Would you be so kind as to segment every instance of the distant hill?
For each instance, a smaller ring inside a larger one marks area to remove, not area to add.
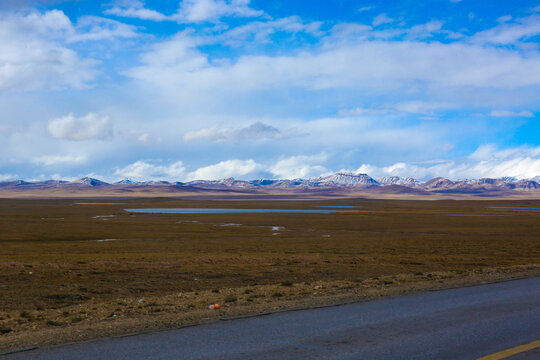
[[[224,192],[253,194],[258,193],[269,193],[283,191],[287,193],[307,193],[312,192],[318,194],[347,194],[359,192],[377,195],[399,195],[426,196],[440,194],[466,194],[478,196],[492,196],[496,197],[517,195],[536,194],[540,195],[540,175],[530,179],[517,179],[509,177],[496,178],[467,179],[454,181],[441,177],[437,177],[424,182],[409,177],[405,178],[394,176],[375,179],[366,174],[358,174],[343,172],[339,172],[330,175],[306,179],[274,179],[240,180],[232,178],[216,180],[198,180],[185,183],[179,182],[157,181],[138,182],[126,179],[113,183],[108,183],[95,178],[87,177],[71,181],[55,180],[39,181],[35,182],[20,180],[0,182],[0,196],[5,196],[29,193],[36,195],[51,196],[78,195],[85,196],[89,194],[96,195],[102,194],[124,196],[142,194],[166,194]]]

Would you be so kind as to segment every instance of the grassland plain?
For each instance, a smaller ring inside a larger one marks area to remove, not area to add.
[[[540,274],[540,210],[491,209],[496,206],[540,207],[540,200],[445,200],[429,201],[349,199],[312,200],[211,200],[156,198],[132,199],[109,199],[72,199],[0,200],[0,349],[48,344],[178,326],[239,315],[365,299],[408,292]],[[170,208],[183,207],[301,209],[315,209],[321,206],[356,206],[366,212],[323,214],[258,213],[228,214],[151,214],[126,212],[125,208]],[[208,305],[216,302],[223,305],[220,311],[208,311]]]

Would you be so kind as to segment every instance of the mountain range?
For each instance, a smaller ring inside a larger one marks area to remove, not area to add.
[[[63,190],[73,194],[78,191],[91,190],[95,192],[109,190],[120,194],[139,193],[167,193],[217,191],[223,191],[244,192],[248,193],[269,191],[281,189],[285,191],[322,192],[356,192],[390,194],[405,194],[418,195],[441,194],[502,195],[529,194],[533,192],[540,192],[540,175],[530,179],[517,179],[509,177],[501,178],[483,178],[475,180],[470,179],[455,181],[440,177],[423,182],[407,177],[406,178],[394,176],[375,179],[366,174],[357,174],[341,172],[330,175],[306,179],[275,179],[239,180],[232,178],[217,180],[201,180],[186,182],[176,182],[158,181],[138,182],[127,179],[113,183],[108,183],[94,178],[86,177],[74,181],[52,180],[33,182],[21,180],[0,182],[0,193],[13,192],[17,193],[49,191],[54,190],[57,194]]]

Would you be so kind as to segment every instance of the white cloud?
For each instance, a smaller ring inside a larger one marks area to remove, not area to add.
[[[497,152],[497,147],[493,144],[485,144],[483,145],[478,147],[473,153],[468,156],[468,158],[476,161],[480,161],[489,159],[491,156]]]
[[[37,158],[44,164],[64,161],[63,166],[69,166],[69,159],[47,158],[42,154],[91,154],[92,162],[81,166],[72,161],[77,172],[94,170],[103,174],[121,158],[140,159],[149,158],[174,159],[180,154],[193,154],[184,176],[201,166],[239,157],[265,165],[253,173],[283,177],[316,176],[333,166],[354,168],[359,163],[390,164],[399,158],[408,166],[427,167],[410,161],[453,154],[441,154],[451,148],[450,144],[472,144],[479,138],[498,142],[502,134],[522,134],[534,128],[533,120],[526,119],[537,113],[540,82],[540,54],[537,49],[512,46],[498,46],[496,42],[448,41],[453,22],[444,23],[436,20],[413,26],[396,21],[388,26],[370,27],[369,20],[384,10],[378,9],[369,15],[368,25],[341,23],[328,30],[335,22],[313,23],[294,16],[281,19],[256,18],[228,21],[222,19],[212,11],[195,16],[186,10],[182,21],[200,21],[197,25],[175,26],[183,31],[176,35],[151,36],[156,26],[135,28],[119,22],[95,17],[69,18],[61,11],[40,12],[35,11],[0,16],[0,54],[0,92],[8,90],[84,88],[94,84],[90,89],[62,94],[45,92],[17,93],[1,97],[2,118],[9,126],[0,125],[0,137],[6,146],[1,166],[9,173],[21,172],[22,165],[10,165],[8,161],[27,164]],[[138,11],[128,16],[157,20],[173,20],[176,9],[161,14],[146,7],[143,2],[126,1],[115,6]],[[45,134],[42,118],[49,119],[74,111],[73,119],[50,131],[51,135],[66,139],[115,138],[108,142],[89,141],[83,142],[57,141]],[[114,123],[114,133],[111,122],[73,125],[80,115],[83,119],[89,108],[104,109]],[[293,160],[292,155],[324,152],[330,154],[328,161]],[[111,52],[111,39],[132,39],[122,46],[136,45],[130,52]],[[286,141],[250,141],[264,139],[283,139],[297,134],[288,130],[293,126],[307,135]],[[96,82],[98,64],[87,57],[103,58],[105,75]],[[520,121],[490,121],[488,116],[524,116]],[[526,21],[504,18],[497,26],[518,26]],[[421,122],[426,115],[440,115],[439,121]],[[202,159],[211,159],[217,152],[221,156],[210,163],[196,163]],[[206,1],[210,4],[234,5],[231,1]],[[533,38],[520,35],[519,41],[534,43]],[[468,112],[484,113],[484,117],[469,117]],[[137,31],[146,31],[149,35],[136,39]],[[203,143],[182,143],[182,135],[186,141],[207,140]],[[139,62],[130,55],[143,53]],[[165,163],[148,163],[153,166],[170,166]],[[118,78],[118,73],[128,75],[131,79]],[[152,1],[146,5],[160,10]],[[222,143],[245,140],[242,144]],[[341,116],[331,117],[339,108]],[[250,125],[259,118],[264,123]],[[387,12],[394,18],[399,13]],[[31,99],[33,106],[24,107]]]
[[[365,7],[361,7],[356,10],[359,12],[363,12],[374,9],[376,7],[374,6],[363,6]]]
[[[77,53],[61,44],[56,39],[69,33],[73,27],[70,21],[62,11],[53,10],[45,13],[34,12],[26,15],[0,13],[0,93],[9,90],[21,90],[44,88],[80,87],[94,79],[97,73],[94,69],[98,63],[93,60],[80,58]]]
[[[0,172],[0,181],[7,181],[14,180],[18,178],[18,176],[13,174],[1,174]]]
[[[319,164],[326,161],[329,157],[324,153],[311,156],[294,156],[280,160],[274,163],[266,164],[259,163],[252,159],[243,160],[237,159],[232,159],[223,161],[210,165],[202,167],[188,173],[181,161],[167,165],[158,164],[148,161],[138,161],[123,168],[117,168],[114,173],[117,176],[138,181],[155,180],[182,181],[207,180],[215,180],[228,178],[253,179],[261,175],[270,173],[277,178],[284,179],[317,177],[323,174],[329,173],[329,170]]]
[[[416,114],[433,115],[436,110],[449,109],[455,107],[455,105],[447,103],[443,103],[420,101],[408,101],[406,102],[398,103],[394,105],[394,108],[399,111],[409,113]]]
[[[391,110],[387,109],[366,108],[362,107],[356,107],[356,108],[340,110],[338,114],[342,116],[376,116],[385,115],[391,112]]]
[[[162,21],[175,21],[181,23],[191,23],[214,22],[223,17],[241,17],[246,18],[263,16],[265,12],[253,9],[249,5],[251,0],[182,0],[176,13],[170,15],[166,15],[154,10],[149,9],[144,7],[144,2],[137,0],[121,2],[109,9],[105,10],[106,14],[114,15],[122,17],[138,18],[143,20]]]
[[[139,36],[134,26],[128,25],[114,20],[93,16],[84,16],[79,18],[75,27],[70,30],[70,35],[66,40],[69,42],[93,41],[108,40],[134,38]]]
[[[282,131],[272,126],[259,122],[257,122],[247,127],[234,129],[213,127],[211,128],[205,128],[189,132],[184,135],[183,140],[188,141],[207,139],[214,141],[235,141],[250,140],[273,139],[281,139],[296,135],[294,130]]]
[[[530,111],[524,110],[517,112],[506,110],[492,110],[489,114],[489,116],[496,117],[534,117],[534,114]]]
[[[48,125],[48,131],[53,137],[58,139],[79,140],[102,139],[110,138],[113,134],[112,127],[107,116],[104,116],[93,113],[88,113],[87,115],[80,117],[75,117],[73,113],[71,113],[65,116],[51,120]]]
[[[82,16],[75,25],[62,11],[56,10],[42,12],[0,12],[0,93],[10,90],[31,90],[43,88],[61,89],[68,87],[82,88],[94,79],[99,74],[95,69],[100,64],[97,60],[81,58],[76,51],[69,48],[69,44],[84,41],[98,41],[113,40],[119,38],[132,38],[138,36],[134,27],[113,20],[92,16]]]
[[[418,24],[411,27],[394,27],[382,29],[376,28],[376,25],[370,26],[358,23],[340,23],[333,26],[330,31],[330,36],[325,39],[328,42],[337,40],[344,41],[351,43],[353,40],[358,41],[389,40],[420,40],[432,37],[436,34],[441,34],[449,38],[455,39],[463,37],[463,34],[442,29],[444,22],[436,20],[431,20],[430,22],[422,24]],[[380,19],[380,21],[385,19]]]
[[[433,34],[438,32],[445,33],[451,36],[456,36],[456,33],[451,32],[447,31],[440,31],[443,25],[443,21],[437,21],[433,20],[425,24],[421,24],[413,26],[405,31],[407,38],[412,39],[423,39],[428,38],[433,36]]]
[[[145,8],[143,1],[133,0],[131,1],[123,1],[118,3],[117,5],[105,10],[105,14],[114,15],[121,17],[137,18],[144,20],[163,21],[168,19],[167,16],[157,11]]]
[[[71,43],[80,41],[95,40],[109,40],[117,38],[129,38],[139,36],[134,26],[126,24],[113,20],[96,16],[81,16],[74,25],[69,17],[62,11],[58,10],[51,10],[42,13],[35,11],[24,13],[0,13],[0,18],[5,22],[4,27],[16,35],[23,37],[35,37],[43,40]]]
[[[324,163],[328,159],[328,155],[322,152],[321,154],[309,156],[294,156],[280,160],[268,169],[274,176],[280,179],[286,179],[305,178],[316,177],[329,171],[320,163]]]
[[[425,180],[439,176],[448,178],[452,180],[467,179],[514,177],[520,179],[532,178],[540,174],[540,147],[522,147],[499,150],[493,145],[482,145],[467,158],[455,160],[445,160],[422,163],[410,163],[400,162],[389,166],[383,167],[365,164],[356,171],[362,173],[367,173],[374,177],[391,176],[413,177],[420,180]]]
[[[140,142],[144,144],[145,144],[149,143],[150,139],[150,135],[148,133],[144,133],[140,135],[139,135],[137,139]]]
[[[422,101],[416,100],[418,101],[406,101],[393,104],[384,104],[377,108],[370,108],[360,107],[341,110],[337,113],[342,116],[375,116],[392,115],[396,116],[402,113],[421,115],[436,115],[437,111],[441,111],[455,108],[459,105],[449,103]],[[422,117],[424,120],[426,117]]]
[[[181,160],[169,165],[160,165],[145,161],[138,161],[123,168],[117,169],[116,168],[115,175],[137,181],[156,180],[178,181],[183,179],[185,175],[185,169]]]
[[[521,41],[525,41],[539,34],[540,34],[540,15],[532,15],[530,16],[516,19],[514,22],[506,21],[493,28],[476,33],[472,38],[471,41],[478,43],[485,43],[500,44],[504,45],[509,44],[515,44]]]
[[[32,160],[32,162],[39,165],[48,166],[63,165],[67,165],[80,164],[86,162],[86,157],[81,155],[77,156],[73,155],[48,155],[44,156],[39,156]]]
[[[438,93],[442,88],[455,89],[459,87],[478,87],[510,89],[533,85],[540,85],[540,56],[536,54],[524,55],[509,49],[498,49],[461,43],[444,44],[436,42],[400,41],[366,41],[354,43],[328,45],[319,51],[305,52],[293,55],[269,56],[241,56],[235,62],[231,60],[210,62],[207,55],[197,49],[197,39],[184,32],[179,34],[173,39],[156,45],[153,50],[142,56],[142,65],[128,70],[126,75],[185,96],[192,94],[213,94],[212,89],[227,89],[227,93],[269,89],[281,87],[317,90],[338,88],[357,89],[366,89],[376,93],[386,93],[390,90],[405,89],[409,91],[420,86],[433,87],[434,93]]]
[[[261,169],[261,165],[257,163],[252,159],[246,160],[233,159],[219,162],[219,163],[200,168],[186,175],[188,180],[214,180],[232,177],[241,178],[253,173]]]
[[[183,0],[180,5],[178,12],[175,17],[178,21],[185,22],[200,22],[217,20],[222,17],[257,17],[261,16],[265,13],[262,11],[255,10],[249,7],[250,0]]]
[[[203,40],[210,43],[222,43],[231,46],[246,46],[246,44],[254,44],[259,45],[270,41],[271,35],[278,33],[287,33],[293,36],[298,33],[304,33],[316,36],[320,36],[324,34],[320,29],[322,22],[306,22],[296,16],[289,17],[266,21],[253,21],[243,25],[235,27],[218,35],[207,37]],[[284,39],[279,40],[284,42]]]
[[[394,22],[395,20],[389,17],[388,16],[386,13],[382,13],[378,15],[373,19],[372,25],[376,27],[377,26]]]
[[[497,22],[502,23],[508,22],[508,21],[512,20],[513,17],[510,15],[506,15],[499,17],[497,20]]]

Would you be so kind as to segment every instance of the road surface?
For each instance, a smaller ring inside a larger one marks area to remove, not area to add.
[[[540,359],[540,277],[471,287],[429,292],[393,298],[314,309],[278,313],[262,316],[226,321],[179,329],[37,349],[0,356],[0,360],[29,359],[112,359],[116,360],[133,359],[382,359],[475,359],[484,357],[488,360],[505,359],[513,360]]]

